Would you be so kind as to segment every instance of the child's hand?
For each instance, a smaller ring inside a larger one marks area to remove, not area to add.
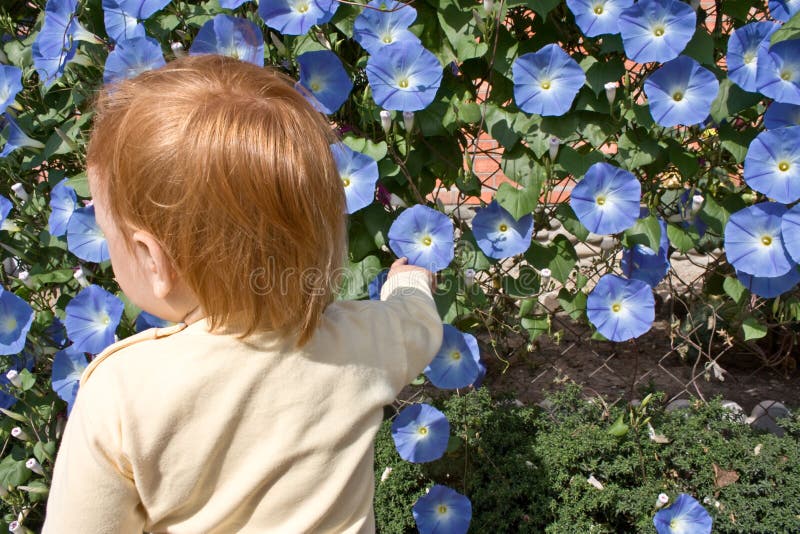
[[[435,290],[435,277],[433,273],[423,267],[408,265],[406,257],[402,257],[393,262],[388,273],[387,279],[400,272],[419,272],[425,274],[432,290]]]

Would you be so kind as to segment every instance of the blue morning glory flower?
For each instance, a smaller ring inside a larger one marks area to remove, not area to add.
[[[632,279],[640,280],[646,283],[651,287],[654,287],[664,279],[670,268],[670,263],[667,256],[668,249],[661,247],[657,252],[646,246],[641,244],[637,244],[632,248],[624,248],[620,266],[626,277]],[[665,232],[665,227],[661,232]]]
[[[738,270],[736,271],[736,275],[740,282],[753,294],[766,298],[773,298],[789,291],[795,287],[800,283],[800,272],[796,267],[789,270],[786,274],[776,277],[770,278],[753,276]]]
[[[417,14],[416,10],[410,5],[394,0],[371,0],[359,16],[355,19],[353,37],[368,53],[373,54],[384,46],[396,42],[407,41],[420,45],[419,38],[407,29],[415,21]]]
[[[790,257],[796,262],[800,263],[800,205],[799,203],[783,214],[781,224],[781,235],[784,246]]]
[[[761,48],[769,48],[769,38],[780,26],[773,22],[763,21],[748,24],[734,30],[729,37],[727,55],[728,77],[745,91],[758,92],[757,73],[758,58]]]
[[[161,67],[166,64],[163,55],[160,44],[153,38],[142,36],[118,42],[112,52],[107,56],[103,77],[104,83],[108,84],[134,77],[143,72]]]
[[[393,223],[388,233],[390,248],[399,257],[407,256],[409,264],[423,267],[431,271],[436,272],[448,266],[454,257],[454,227],[451,219],[441,212],[420,204],[418,204],[408,209],[404,210]]]
[[[640,280],[623,278],[612,274],[603,275],[587,297],[587,316],[589,320],[603,336],[612,341],[624,341],[638,337],[647,332],[651,327],[655,317],[655,304],[652,289],[648,284]]]
[[[660,510],[655,515],[653,521],[658,534],[710,534],[712,527],[712,518],[700,503],[688,494],[680,494],[671,506]]]
[[[76,345],[74,344],[56,353],[53,360],[51,378],[52,388],[61,399],[68,403],[68,416],[71,411],[79,388],[79,381],[88,364],[85,354],[81,351],[76,349]]]
[[[3,136],[6,138],[6,142],[0,154],[0,158],[5,158],[12,152],[18,148],[34,148],[39,149],[44,148],[44,144],[28,136],[12,118],[9,114],[0,115],[0,128],[3,132]]]
[[[123,302],[118,298],[104,289],[93,284],[80,291],[67,305],[65,309],[66,315],[64,322],[69,338],[73,341],[74,350],[95,354],[99,353],[114,342],[114,335],[121,318],[124,308]]]
[[[586,36],[593,37],[604,34],[619,34],[618,20],[621,12],[633,4],[633,0],[567,0],[567,6],[574,15],[576,24]]]
[[[441,347],[429,365],[424,369],[424,373],[434,386],[443,389],[452,389],[463,388],[473,384],[479,379],[483,365],[480,361],[480,353],[476,338],[470,334],[462,332],[448,324],[443,324],[443,339]]]
[[[120,41],[145,36],[144,27],[140,22],[145,20],[169,4],[170,0],[103,0],[102,5],[104,13],[104,20],[107,34],[114,41]]]
[[[0,354],[4,355],[20,353],[24,347],[27,334],[33,322],[34,313],[30,305],[11,291],[0,288]]]
[[[514,85],[514,99],[518,107],[527,113],[549,116],[561,116],[569,110],[577,94],[586,81],[586,75],[577,62],[556,44],[548,44],[536,52],[521,55],[512,63],[512,74]]]
[[[753,189],[771,198],[784,203],[790,203],[800,199],[800,125],[761,132],[750,144],[745,158],[743,175],[745,182]]]
[[[418,43],[407,41],[400,41],[382,47],[367,60],[366,73],[376,103],[385,110],[416,111],[426,108],[434,99],[442,80],[443,70],[437,57]]]
[[[420,534],[465,534],[468,530],[472,515],[472,507],[469,498],[445,486],[436,484],[432,487],[428,493],[420,497],[412,507],[412,513]]]
[[[773,102],[768,108],[764,114],[764,127],[769,130],[791,126],[796,126],[800,125],[800,105],[792,104],[786,104]]]
[[[630,7],[622,11],[619,17],[619,26],[626,55],[631,59],[639,63],[670,61],[678,56],[684,49],[694,34],[696,25],[696,14],[692,7],[678,0],[641,0]]]
[[[77,206],[77,196],[73,188],[67,185],[67,179],[63,179],[52,189],[50,197],[50,207],[51,211],[48,222],[49,230],[50,234],[54,236],[62,236],[66,233],[69,220]]]
[[[701,123],[708,117],[712,103],[716,97],[720,85],[713,73],[688,56],[681,56],[676,59],[665,63],[647,78],[643,87],[648,100],[651,114],[655,122],[663,126],[669,127],[677,125],[693,125]]]
[[[369,282],[368,287],[369,298],[372,300],[380,300],[381,290],[387,279],[389,270],[387,269],[383,269]]]
[[[524,216],[517,220],[494,199],[490,204],[477,210],[472,221],[472,230],[480,249],[489,257],[497,259],[502,259],[524,253],[530,246],[533,228],[533,217],[529,214]]]
[[[249,0],[220,0],[220,6],[227,9],[234,9],[238,7]]]
[[[773,18],[782,22],[786,22],[796,13],[800,10],[800,0],[769,0],[768,6],[770,14]]]
[[[95,219],[94,206],[75,209],[67,224],[67,236],[68,250],[80,259],[97,263],[110,259],[106,239]]]
[[[249,62],[261,67],[264,67],[264,40],[262,31],[256,24],[246,19],[223,14],[219,14],[201,27],[190,48],[190,54],[218,54]]]
[[[66,344],[68,340],[67,338],[66,331],[62,322],[57,317],[55,317],[44,333],[48,335],[52,345],[58,348],[63,348]]]
[[[47,89],[61,76],[66,65],[74,56],[77,50],[77,40],[93,41],[97,39],[82,27],[76,18],[77,0],[47,0],[43,24],[32,45],[32,54],[34,66],[39,74],[40,80]]]
[[[420,463],[433,461],[441,457],[446,450],[449,439],[450,428],[449,423],[445,415],[435,408],[427,404],[419,403],[407,407],[398,414],[391,426],[391,433],[399,454],[404,460],[414,463]]]
[[[590,167],[582,180],[578,182],[571,193],[570,204],[581,223],[592,232],[599,234],[612,234],[621,232],[634,225],[639,214],[639,206],[641,194],[641,184],[633,174],[620,168],[604,162],[597,162]]]
[[[788,40],[777,43],[769,48],[765,47],[760,49],[757,68],[757,79],[758,91],[768,97],[782,103],[800,104],[800,45],[797,40]]]
[[[152,328],[163,328],[175,324],[170,321],[158,317],[145,311],[141,311],[137,317],[135,323],[135,329],[137,333]]]
[[[339,4],[338,0],[269,0],[260,2],[258,10],[259,14],[267,26],[276,30],[285,35],[305,35],[313,25],[326,23],[332,18]]]
[[[8,106],[13,103],[18,92],[22,90],[22,71],[18,67],[10,65],[0,65],[0,113],[4,113]]]
[[[781,219],[786,211],[785,206],[772,202],[764,202],[739,210],[731,215],[724,231],[724,249],[729,263],[736,269],[755,276],[773,278],[785,274],[795,266],[784,247],[781,232]]]
[[[328,114],[336,112],[349,97],[353,84],[340,59],[334,52],[327,50],[305,52],[296,58],[300,69],[299,85],[310,91],[314,98],[310,101],[318,111]]]
[[[2,228],[2,224],[10,212],[14,204],[4,196],[0,195],[0,228]]]
[[[379,177],[377,162],[369,156],[353,150],[341,143],[337,143],[330,146],[341,178],[344,186],[346,196],[347,212],[351,214],[369,205],[375,199],[375,185]]]

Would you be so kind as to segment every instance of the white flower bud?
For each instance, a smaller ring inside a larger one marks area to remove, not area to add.
[[[6,377],[12,385],[18,388],[22,388],[22,382],[20,377],[18,371],[12,369],[6,373]]]
[[[604,84],[606,96],[609,104],[613,104],[615,98],[618,85],[618,82],[608,82]]]
[[[17,521],[11,521],[13,522],[9,523],[8,529],[10,533],[15,534],[24,534],[25,530],[21,523]]]
[[[29,458],[26,462],[26,467],[35,473],[40,475],[44,475],[44,472],[39,462],[34,458]]]
[[[494,10],[494,0],[484,0],[483,3],[484,8],[487,13],[492,13]]]
[[[465,284],[467,288],[470,288],[474,283],[475,276],[476,272],[473,268],[469,268],[464,271]]]
[[[33,283],[30,279],[30,274],[27,270],[23,270],[18,273],[18,278],[25,286],[29,288],[33,288]]]
[[[600,244],[600,249],[606,252],[612,250],[615,246],[616,239],[612,236],[604,236]]]
[[[184,57],[186,54],[183,44],[177,41],[171,43],[170,46],[171,49],[176,58]]]
[[[393,471],[393,467],[386,467],[382,474],[380,478],[380,482],[385,482]]]
[[[546,284],[550,279],[552,275],[552,271],[548,268],[544,268],[540,270],[540,275],[542,284]]]
[[[599,490],[603,490],[604,488],[603,484],[597,479],[592,475],[591,475],[587,478],[587,482],[594,487]]]
[[[402,207],[407,207],[407,204],[398,196],[393,193],[391,193],[390,198],[390,205],[395,208]]]
[[[704,197],[700,194],[695,194],[692,198],[692,202],[690,211],[692,215],[696,215],[701,209],[704,201]]]
[[[549,156],[551,161],[555,161],[556,156],[557,156],[560,145],[560,139],[556,137],[551,137],[549,140]]]
[[[22,429],[17,426],[11,429],[11,436],[16,438],[22,441],[27,441],[29,438],[28,434]]]
[[[87,287],[90,285],[88,280],[82,268],[79,267],[74,273],[74,277],[78,282],[81,287]]]
[[[384,131],[388,136],[391,129],[391,123],[392,121],[390,112],[386,110],[382,110],[380,113],[381,124]]]
[[[406,132],[410,132],[413,128],[414,124],[414,111],[403,111],[403,117],[404,125]]]
[[[23,185],[20,183],[14,183],[11,187],[14,194],[23,202],[29,201],[29,196]]]
[[[666,505],[669,501],[669,497],[664,493],[660,493],[657,498],[655,506],[657,507],[655,508],[661,508]]]

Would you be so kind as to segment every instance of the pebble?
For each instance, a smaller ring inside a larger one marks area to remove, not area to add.
[[[776,401],[767,400],[759,403],[754,407],[748,420],[752,428],[762,430],[766,430],[777,436],[782,437],[785,432],[776,422],[777,419],[791,416],[790,412],[786,406],[781,403]]]

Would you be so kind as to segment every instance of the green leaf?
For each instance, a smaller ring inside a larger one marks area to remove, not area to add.
[[[610,428],[606,431],[610,434],[614,436],[619,438],[623,437],[628,433],[629,427],[624,420],[624,414],[621,414]]]
[[[638,244],[646,246],[655,251],[659,250],[660,246],[661,230],[660,224],[655,216],[651,215],[647,217],[638,219],[634,225],[624,232],[621,240],[623,245],[628,248],[632,248]]]
[[[800,12],[796,13],[774,33],[771,35],[770,46],[786,40],[800,39]]]
[[[464,231],[456,244],[455,253],[455,260],[457,265],[462,269],[473,269],[477,271],[485,271],[495,262],[489,259],[479,248],[471,230]]]
[[[702,27],[697,28],[692,38],[686,46],[682,54],[689,56],[696,60],[702,64],[714,67],[716,63],[714,59],[714,51],[715,49],[713,37]]]
[[[621,58],[617,56],[612,57],[608,60],[603,62],[599,61],[593,56],[588,56],[579,63],[586,75],[588,85],[596,95],[605,94],[605,84],[609,82],[619,82],[625,73],[625,67]]]
[[[91,196],[88,183],[88,177],[85,171],[67,180],[67,185],[73,188],[78,196],[85,198],[90,198]]]
[[[2,413],[7,416],[15,420],[20,422],[27,423],[27,419],[22,415],[16,412],[14,412],[10,410],[2,408],[0,408],[0,413]]]
[[[349,135],[342,139],[343,143],[353,150],[366,155],[377,161],[379,161],[385,157],[387,153],[387,144],[383,141],[376,143],[371,140],[365,138],[361,138],[353,135]]]
[[[452,59],[460,63],[468,59],[482,56],[489,50],[485,39],[478,39],[482,34],[470,9],[457,0],[441,1],[436,11],[441,27],[457,56]]]
[[[585,241],[588,237],[590,233],[588,229],[580,222],[571,207],[568,203],[561,203],[556,206],[554,215],[562,224],[564,228],[576,237],[579,241]]]
[[[524,256],[532,266],[539,270],[546,268],[550,269],[553,277],[560,282],[565,283],[578,261],[578,257],[573,246],[567,237],[563,235],[557,235],[553,240],[552,244],[546,247],[534,241]]]
[[[745,286],[735,277],[726,277],[723,283],[723,288],[726,294],[737,304],[742,304],[748,292]]]
[[[710,114],[715,121],[720,123],[740,112],[757,104],[763,98],[759,94],[747,92],[732,83],[730,79],[726,78],[720,82],[719,91],[716,98],[712,103]]]
[[[535,12],[542,17],[546,17],[549,12],[558,6],[561,2],[561,0],[527,0],[526,4]]]
[[[731,214],[745,207],[745,203],[739,194],[729,194],[719,201],[710,195],[706,196],[704,203],[699,215],[704,222],[718,235],[723,235],[725,227]]]
[[[577,320],[584,316],[586,312],[587,296],[584,292],[578,291],[576,293],[572,293],[564,287],[558,292],[558,300],[564,310],[573,320]]]
[[[499,204],[509,211],[514,218],[518,220],[525,215],[530,214],[535,208],[538,202],[539,190],[525,187],[521,188],[514,187],[509,183],[505,182],[500,185],[497,191],[495,197]]]
[[[520,267],[519,275],[515,278],[509,275],[502,277],[502,284],[504,292],[509,296],[515,299],[521,299],[533,296],[538,293],[540,286],[540,277],[538,273],[529,266],[524,265]]]
[[[744,334],[744,339],[745,341],[763,338],[767,335],[768,329],[766,325],[760,323],[756,318],[751,316],[746,318],[742,323],[742,327]]]
[[[539,337],[544,334],[549,334],[551,323],[550,315],[538,315],[531,317],[521,317],[521,325],[528,333],[531,342],[535,341]]]
[[[14,488],[28,481],[33,473],[25,466],[26,458],[25,451],[17,447],[15,447],[10,454],[3,458],[0,462],[0,486],[7,488]]]
[[[571,147],[566,145],[561,145],[556,161],[561,168],[569,174],[576,178],[582,177],[586,172],[590,166],[598,162],[605,161],[603,153],[597,150],[593,150],[587,153],[583,154],[579,152]]]
[[[520,137],[512,127],[514,120],[514,116],[510,113],[493,104],[487,104],[485,120],[486,131],[506,149],[509,150],[513,149],[515,144],[519,141]]]
[[[747,21],[749,13],[752,7],[752,0],[726,0],[720,3],[722,9],[722,13],[743,21]]]
[[[546,179],[546,171],[543,166],[536,162],[534,155],[531,150],[521,144],[517,144],[512,150],[503,153],[501,163],[501,168],[506,177],[515,182],[527,186],[531,186],[538,191]]]
[[[667,225],[667,234],[670,242],[675,248],[684,253],[694,248],[699,240],[699,234],[694,226],[686,228],[684,228],[676,224],[671,223]]]
[[[726,123],[721,125],[718,130],[722,147],[726,149],[735,159],[737,163],[742,163],[744,160],[751,142],[756,136],[758,132],[753,128],[749,128],[741,132],[736,130],[730,125]]]
[[[660,153],[661,149],[657,141],[651,137],[648,132],[637,128],[636,132],[628,130],[620,137],[618,145],[618,160],[625,169],[632,170],[636,169],[654,162]]]
[[[34,375],[27,369],[22,369],[19,373],[19,377],[22,383],[21,389],[24,391],[28,391],[35,385],[36,379]]]
[[[341,300],[353,300],[362,298],[368,296],[368,284],[382,269],[380,261],[377,256],[371,255],[356,263],[351,262],[346,266],[340,291],[338,297]]]

